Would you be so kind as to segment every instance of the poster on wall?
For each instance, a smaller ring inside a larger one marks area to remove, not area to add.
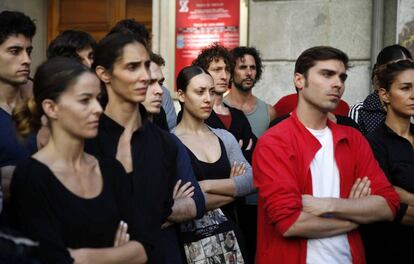
[[[215,42],[218,42],[229,49],[239,46],[240,30],[240,1],[236,0],[176,0],[176,31],[175,54],[175,78],[180,70],[186,66],[190,65],[193,60],[197,57],[201,49],[210,45]]]
[[[411,54],[414,55],[414,1],[410,0],[399,0],[398,4],[397,19],[397,40],[399,44],[405,47],[410,50]]]

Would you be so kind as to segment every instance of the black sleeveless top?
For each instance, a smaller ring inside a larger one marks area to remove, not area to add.
[[[235,203],[233,202],[220,208],[224,215],[231,219],[223,223],[222,223],[211,229],[213,231],[208,231],[210,227],[204,228],[198,228],[196,223],[194,230],[185,230],[189,227],[182,229],[181,238],[184,243],[184,248],[188,249],[189,245],[193,244],[198,245],[202,239],[202,241],[206,241],[211,238],[208,237],[210,232],[212,233],[216,232],[216,238],[220,241],[220,236],[232,233],[237,239],[237,247],[232,252],[234,258],[237,254],[237,259],[240,259],[241,263],[247,263],[245,252],[245,245],[239,229],[235,223],[237,223],[235,208]],[[187,148],[190,156],[193,169],[196,177],[198,181],[218,179],[225,179],[230,177],[231,167],[224,144],[220,138],[218,138],[221,150],[221,154],[218,160],[212,163],[201,161]],[[227,263],[223,256],[217,255],[216,258],[222,258],[220,259],[215,259],[207,257],[211,263]],[[205,213],[207,214],[205,215],[217,213],[217,209]],[[190,261],[187,256],[187,263],[195,263]],[[226,231],[223,232],[223,227]],[[207,251],[208,246],[205,247]],[[222,233],[218,235],[221,231]]]
[[[229,177],[231,169],[230,163],[227,157],[227,154],[225,149],[224,144],[220,138],[218,138],[220,146],[221,151],[221,155],[218,160],[212,163],[201,161],[195,156],[191,150],[187,148],[191,158],[191,161],[195,175],[198,181],[206,180],[211,179],[224,179]]]
[[[195,176],[198,181],[206,180],[219,179],[225,179],[230,177],[230,173],[231,169],[230,162],[227,156],[227,153],[224,144],[220,138],[218,138],[220,146],[221,151],[221,155],[218,160],[212,163],[201,161],[195,156],[189,148],[187,148],[190,155],[191,161]],[[235,210],[235,206],[234,202],[221,207],[225,215],[229,217],[237,223],[236,215]]]

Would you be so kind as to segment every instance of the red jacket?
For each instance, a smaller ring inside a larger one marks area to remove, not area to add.
[[[282,236],[297,219],[302,211],[301,194],[312,194],[312,178],[310,170],[310,164],[320,147],[320,142],[299,122],[295,111],[291,116],[267,131],[259,140],[253,155],[253,167],[254,183],[259,190],[258,211],[258,226],[256,264],[285,263],[289,264],[306,262],[307,238],[286,238]],[[373,156],[371,149],[362,134],[353,128],[336,124],[328,120],[328,127],[332,130],[335,158],[340,176],[340,198],[348,198],[352,186],[356,179],[368,176],[371,182],[371,190],[373,195],[379,195],[385,198],[394,216],[399,206],[399,197],[384,175]],[[365,263],[365,256],[362,242],[358,231],[354,230],[348,233],[348,239],[352,255],[353,263]]]
[[[273,106],[276,111],[278,116],[283,116],[290,113],[295,110],[298,102],[298,95],[299,94],[295,93],[294,94],[290,94],[283,97]],[[336,115],[347,116],[348,116],[349,110],[349,106],[346,102],[341,99],[337,107],[332,113]]]

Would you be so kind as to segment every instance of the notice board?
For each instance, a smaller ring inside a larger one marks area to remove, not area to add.
[[[206,47],[215,42],[218,42],[229,49],[239,46],[240,36],[240,1],[236,0],[176,0],[176,13],[175,58],[175,79],[180,70],[186,66],[191,65],[191,63],[198,55],[202,48]]]

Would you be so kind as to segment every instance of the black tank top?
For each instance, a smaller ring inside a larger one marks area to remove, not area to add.
[[[225,179],[230,177],[230,173],[231,169],[230,162],[227,156],[227,153],[224,144],[220,138],[218,138],[220,144],[221,154],[220,158],[216,162],[210,163],[198,160],[198,158],[192,153],[190,149],[187,148],[190,155],[192,166],[196,177],[198,181],[213,179]],[[235,210],[235,206],[234,202],[221,207],[225,215],[229,216],[233,221],[237,222]]]
[[[223,143],[220,138],[218,138],[220,146],[221,151],[221,155],[218,160],[212,163],[201,161],[193,154],[191,150],[187,148],[190,154],[193,169],[196,177],[198,181],[206,180],[211,179],[224,179],[229,177],[231,169],[229,160],[228,160],[226,151]]]

